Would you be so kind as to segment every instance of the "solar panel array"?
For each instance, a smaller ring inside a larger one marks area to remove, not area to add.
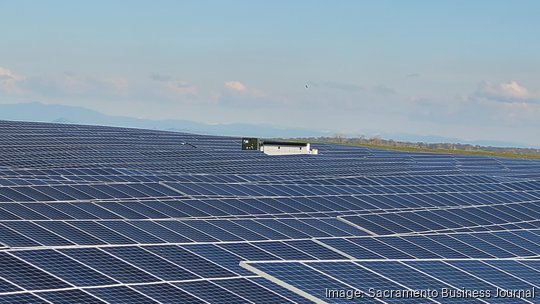
[[[402,152],[314,143],[320,155],[268,156],[258,152],[240,150],[240,138],[109,127],[0,121],[0,303],[259,303],[442,302],[535,303],[535,288],[540,288],[540,161],[459,155]]]

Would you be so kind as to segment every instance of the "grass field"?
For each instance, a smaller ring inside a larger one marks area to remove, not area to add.
[[[385,144],[354,143],[346,142],[346,143],[337,141],[300,138],[298,139],[293,139],[296,141],[316,143],[329,143],[350,146],[357,146],[371,148],[394,150],[400,151],[413,152],[439,153],[443,153],[465,155],[474,155],[487,156],[511,158],[532,159],[540,159],[540,153],[530,153],[515,151],[517,152],[511,152],[489,151],[489,147],[481,147],[477,149],[469,150],[459,149],[429,148],[409,146],[404,146]]]

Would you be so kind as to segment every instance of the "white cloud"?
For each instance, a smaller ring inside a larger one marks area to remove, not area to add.
[[[131,85],[127,78],[123,77],[104,77],[100,78],[91,76],[81,75],[70,72],[65,72],[59,75],[55,75],[37,76],[33,75],[25,76],[19,76],[6,69],[0,69],[0,91],[6,95],[11,97],[18,95],[31,100],[61,100],[67,98],[71,99],[92,98],[98,98],[102,99],[113,98],[129,98],[132,90]]]
[[[224,83],[224,86],[228,89],[239,92],[243,92],[247,90],[247,88],[244,84],[239,81],[228,81]]]
[[[25,83],[25,87],[30,90],[37,93],[51,93],[55,92],[61,96],[97,96],[101,97],[105,96],[114,95],[117,93],[126,93],[129,88],[129,81],[123,77],[101,78],[85,75],[81,75],[66,72],[60,77],[54,76],[50,76],[46,78],[40,77],[33,77],[29,79],[28,83]]]
[[[119,91],[126,91],[129,87],[129,81],[125,78],[121,77],[117,77],[115,78],[107,79],[106,82],[110,84],[113,88]]]
[[[476,92],[476,96],[485,99],[502,102],[534,102],[540,99],[540,95],[536,93],[530,92],[527,88],[513,80],[512,81],[495,84],[487,81],[482,82],[479,86]]]
[[[204,91],[199,89],[197,86],[186,80],[173,78],[173,76],[154,73],[148,77],[153,81],[158,83],[151,86],[155,95],[165,99],[178,101],[179,100],[191,102],[203,102],[201,101],[214,102],[214,98],[210,98],[206,96]]]
[[[0,91],[6,92],[9,93],[18,93],[22,91],[18,85],[19,82],[24,81],[25,77],[18,75],[15,74],[10,70],[6,68],[2,67],[0,67]]]
[[[2,67],[0,67],[0,79],[5,80],[13,79],[14,80],[20,79],[21,77],[14,74],[9,69]]]

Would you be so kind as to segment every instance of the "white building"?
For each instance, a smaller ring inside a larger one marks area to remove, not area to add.
[[[314,155],[318,154],[318,149],[310,147],[310,143],[281,142],[275,141],[270,141],[264,140],[260,146],[260,151],[261,151],[268,155],[286,155],[309,154],[314,154]]]

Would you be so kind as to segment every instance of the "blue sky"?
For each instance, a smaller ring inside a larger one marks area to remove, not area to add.
[[[496,140],[539,146],[540,121],[540,1],[176,1],[0,1],[0,103],[43,102],[87,107],[104,113],[154,119],[186,119],[210,123],[261,123],[321,130],[352,135],[401,134],[434,135],[472,140]]]

